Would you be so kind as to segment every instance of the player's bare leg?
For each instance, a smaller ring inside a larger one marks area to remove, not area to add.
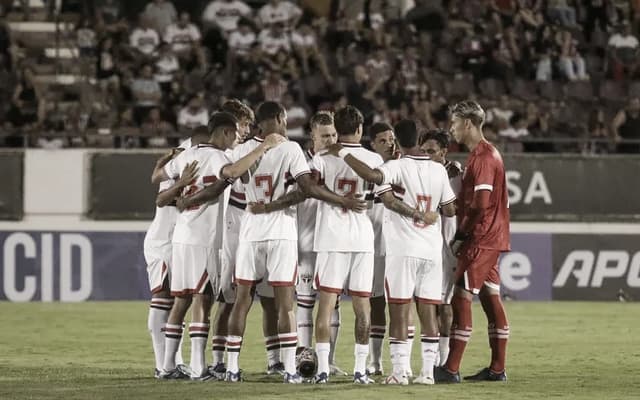
[[[239,369],[239,354],[241,349],[243,337],[246,325],[246,319],[252,303],[252,286],[248,285],[240,284],[236,288],[236,301],[233,306],[229,319],[227,342],[227,354],[228,360],[226,381],[236,382],[241,380]]]
[[[446,362],[449,352],[449,337],[451,329],[453,318],[453,313],[452,308],[450,304],[442,304],[438,306],[439,331],[440,335],[439,340],[439,351],[437,363],[438,366],[442,365]]]
[[[319,383],[326,383],[330,372],[329,356],[330,350],[331,326],[330,328],[331,315],[335,307],[338,294],[320,290],[318,291],[317,312],[315,325],[316,347],[316,351],[318,358],[318,374],[316,380]]]
[[[263,333],[267,355],[267,374],[269,375],[277,373],[282,374],[284,373],[284,367],[281,362],[280,351],[280,343],[278,327],[278,311],[276,307],[275,299],[272,297],[260,296],[260,302],[263,310],[262,317],[262,321]]]
[[[335,351],[340,330],[341,322],[341,315],[340,298],[338,295],[334,309],[331,315],[330,324],[330,351],[329,356],[330,370],[330,374],[333,375],[347,376],[349,374],[344,371],[336,364],[335,357]]]
[[[166,377],[175,375],[176,367],[176,355],[182,339],[183,329],[183,323],[185,315],[191,304],[192,300],[192,295],[185,295],[183,296],[176,296],[173,307],[169,315],[165,329],[165,352],[163,366],[163,371],[161,377]]]
[[[212,302],[212,289],[209,283],[203,294],[193,294],[192,313],[192,321],[189,327],[189,331],[191,342],[191,356],[190,360],[191,374],[193,379],[209,378],[210,376],[206,367],[205,356],[205,349],[209,331],[210,324],[209,318]]]
[[[407,341],[408,333],[408,317],[411,311],[411,303],[402,304],[396,303],[389,303],[389,334],[390,352],[392,367],[392,374],[385,379],[384,384],[394,384],[407,385],[408,381],[406,373],[407,358],[411,357],[408,351]]]
[[[411,363],[411,358],[413,345],[415,334],[415,319],[413,310],[409,306],[409,311],[407,317],[407,321],[408,325],[407,330],[407,339],[406,343],[408,356],[406,360],[405,371],[408,377],[413,377],[413,373]]]
[[[370,298],[371,310],[371,321],[370,344],[370,360],[367,369],[367,373],[371,375],[382,375],[383,371],[382,366],[382,354],[383,342],[386,331],[386,301],[384,296]]]
[[[436,369],[435,378],[436,382],[451,383],[460,383],[459,369],[465,348],[471,336],[472,330],[472,324],[471,305],[473,297],[472,293],[456,285],[452,299],[453,319],[450,341],[450,353],[444,366]]]
[[[373,382],[366,377],[366,361],[368,356],[369,350],[370,317],[371,309],[369,297],[363,297],[352,295],[352,303],[355,316],[355,346],[354,353],[355,357],[354,372],[354,383],[369,383]]]
[[[489,342],[491,350],[491,362],[489,367],[482,370],[478,373],[469,377],[465,377],[465,379],[479,381],[507,381],[505,370],[506,348],[509,335],[509,326],[505,310],[501,300],[499,290],[484,285],[479,294],[480,302],[487,317],[488,327]]]
[[[439,327],[437,313],[437,306],[433,304],[417,302],[417,310],[421,328],[421,343],[422,365],[420,376],[415,379],[413,383],[428,384],[434,384],[433,372],[438,352],[439,336]]]
[[[274,286],[275,303],[277,314],[277,328],[280,346],[280,358],[284,364],[285,374],[285,382],[292,383],[302,383],[301,378],[297,377],[295,359],[297,343],[297,332],[294,312],[293,307],[295,296],[295,288],[292,284],[291,286]]]

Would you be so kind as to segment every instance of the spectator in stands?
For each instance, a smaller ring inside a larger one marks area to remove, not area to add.
[[[589,78],[586,72],[585,60],[578,51],[577,47],[578,43],[572,36],[571,32],[565,29],[561,34],[560,39],[561,43],[560,48],[561,49],[559,59],[560,70],[564,73],[565,77],[571,81],[580,80],[588,80]]]
[[[617,143],[622,139],[640,140],[640,99],[636,97],[629,100],[628,105],[617,113],[614,118],[611,125],[611,130],[614,139]],[[617,148],[617,152],[622,153],[640,153],[640,143],[618,143]]]
[[[165,32],[168,26],[175,22],[177,19],[177,12],[174,6],[170,1],[164,0],[152,0],[146,7],[144,11],[145,16],[149,18],[150,26],[159,33]]]
[[[88,18],[84,18],[77,24],[76,31],[76,40],[79,51],[80,57],[90,57],[95,55],[96,51],[97,36],[95,31],[93,30],[91,22]]]
[[[495,127],[498,132],[508,129],[510,126],[510,122],[515,113],[513,109],[511,101],[508,95],[501,95],[500,98],[499,103],[492,107],[487,109],[486,118],[486,122],[491,124]]]
[[[309,24],[301,24],[298,29],[291,34],[291,42],[296,53],[300,59],[302,64],[302,68],[305,76],[310,74],[310,65],[315,65],[327,82],[331,84],[333,80],[329,72],[325,57],[319,47],[319,46],[316,34]],[[312,64],[308,62],[312,60]]]
[[[256,42],[256,35],[251,26],[250,21],[241,18],[237,25],[239,28],[232,30],[228,37],[229,55],[234,60],[239,58],[247,60],[252,47]]]
[[[611,138],[608,127],[605,121],[605,113],[603,107],[596,107],[589,112],[589,117],[587,125],[587,130],[588,138],[596,140],[592,141],[586,141],[583,146],[582,151],[583,154],[600,154],[608,152],[608,144],[597,141]]]
[[[207,126],[209,117],[209,113],[203,104],[203,94],[199,94],[192,97],[185,106],[179,111],[177,120],[178,128],[181,132],[192,130],[200,126]]]
[[[294,101],[293,95],[287,94],[283,96],[282,103],[286,110],[287,116],[287,137],[294,139],[301,139],[305,137],[305,132],[304,128],[307,124],[309,115],[306,109],[301,104],[300,100]]]
[[[163,118],[159,108],[152,108],[149,112],[147,119],[143,123],[141,127],[141,136],[145,136],[147,147],[168,147],[167,136],[173,132],[174,130],[173,126]]]
[[[119,1],[113,0],[100,0],[95,7],[96,30],[101,33],[117,34],[126,32],[128,29],[128,24],[123,16],[122,7]]]
[[[283,97],[288,93],[288,85],[286,81],[282,79],[282,75],[280,71],[268,69],[265,74],[265,78],[260,82],[260,86],[262,95],[262,101],[272,101],[281,102]]]
[[[391,66],[388,60],[387,54],[384,48],[380,47],[374,50],[366,61],[365,66],[367,70],[367,74],[370,76],[377,76],[388,77],[390,76]],[[398,59],[402,60],[401,57]],[[399,63],[402,65],[402,62]]]
[[[348,83],[346,92],[348,102],[360,110],[368,124],[373,116],[373,101],[376,92],[382,88],[388,77],[380,76],[372,77],[367,74],[366,69],[363,65],[356,65],[353,69],[353,74],[349,83]]]
[[[584,25],[584,31],[586,42],[592,42],[592,36],[597,24],[601,32],[603,33],[607,32],[607,26],[608,22],[607,13],[607,5],[608,1],[604,0],[585,0],[586,14]]]
[[[296,26],[302,14],[302,10],[295,4],[290,1],[284,0],[268,0],[270,1],[259,10],[257,15],[259,24],[264,27],[268,27],[277,24],[282,24],[284,27],[289,28]]]
[[[178,21],[169,25],[164,34],[164,41],[171,44],[173,52],[177,55],[180,56],[184,54],[189,55],[195,50],[199,48],[201,39],[201,34],[199,28],[191,22],[189,13],[185,12],[181,12]]]
[[[168,94],[171,89],[171,85],[175,77],[179,72],[180,68],[180,64],[178,59],[173,52],[170,43],[163,42],[159,48],[159,53],[157,61],[155,63],[155,73],[154,78],[159,84],[164,94]]]
[[[107,36],[100,43],[98,47],[98,52],[96,60],[96,77],[100,88],[104,91],[111,90],[113,93],[119,90],[120,81],[118,73],[118,66],[112,38]]]
[[[544,24],[544,17],[541,12],[541,0],[517,0],[517,9],[514,21],[515,25],[523,24],[527,28],[537,29]]]
[[[134,120],[139,125],[147,117],[149,110],[160,105],[162,98],[162,92],[160,86],[153,78],[153,70],[151,65],[145,64],[142,68],[139,76],[131,81],[130,88],[134,101]]]
[[[498,131],[498,136],[503,139],[506,139],[505,143],[504,150],[508,152],[522,152],[523,146],[520,140],[529,136],[529,132],[527,128],[527,121],[524,116],[518,113],[514,113],[509,122],[508,126],[504,129]]]
[[[575,7],[571,6],[567,0],[547,0],[547,12],[549,17],[552,21],[557,22],[561,25],[567,28],[574,28],[577,26],[576,17],[576,11]]]
[[[160,38],[156,30],[152,29],[149,17],[145,15],[140,15],[138,19],[140,25],[133,30],[129,38],[129,42],[131,47],[134,51],[133,57],[138,60],[142,60],[143,63],[152,62],[156,55],[157,48],[160,42]]]
[[[252,9],[244,1],[238,0],[212,0],[204,10],[202,18],[205,29],[216,28],[227,38],[238,29],[238,23],[241,17],[250,19],[252,15]]]
[[[18,71],[18,82],[13,92],[11,100],[11,106],[7,116],[7,120],[13,127],[28,131],[34,129],[42,122],[44,114],[44,99],[35,84],[35,77],[34,70],[28,66]]]
[[[615,80],[620,80],[624,79],[625,74],[630,77],[634,77],[638,66],[638,62],[639,40],[632,34],[630,24],[625,23],[620,26],[619,31],[611,36],[608,41],[608,50],[612,75]]]
[[[281,50],[287,53],[292,51],[290,37],[285,32],[283,23],[275,23],[264,29],[260,33],[258,39],[260,43],[262,52],[267,56],[274,56]]]

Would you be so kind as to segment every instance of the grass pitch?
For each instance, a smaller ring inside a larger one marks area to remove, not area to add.
[[[69,304],[15,303],[0,302],[0,399],[232,399],[259,398],[263,400],[279,398],[314,399],[399,399],[403,398],[456,399],[536,399],[551,398],[574,399],[640,399],[640,320],[640,305],[629,303],[579,303],[561,302],[545,303],[511,302],[507,304],[511,328],[507,365],[509,383],[465,383],[458,385],[387,387],[378,384],[367,387],[353,385],[348,378],[333,378],[329,385],[282,385],[279,377],[264,376],[265,356],[261,330],[259,305],[252,309],[240,361],[247,382],[239,384],[216,382],[161,382],[152,378],[153,357],[149,336],[146,329],[147,302],[112,302]],[[487,365],[489,355],[484,317],[477,303],[474,307],[474,332],[463,361],[461,374],[470,374]],[[346,370],[353,368],[353,316],[350,303],[344,301],[341,337],[338,345],[337,362]],[[414,372],[420,371],[420,344],[416,339],[412,358]],[[388,345],[384,342],[385,370],[389,372]],[[188,360],[188,344],[183,353]]]

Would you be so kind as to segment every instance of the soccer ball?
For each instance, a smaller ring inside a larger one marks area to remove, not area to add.
[[[300,351],[299,351],[296,357],[296,367],[299,375],[305,378],[310,378],[314,377],[317,371],[318,362],[317,355],[312,348],[304,348]]]

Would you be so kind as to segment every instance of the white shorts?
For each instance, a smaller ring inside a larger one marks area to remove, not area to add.
[[[208,283],[210,283],[214,294],[217,293],[217,283],[219,272],[219,267],[218,252],[209,247],[175,243],[173,243],[173,251],[171,281],[171,296],[178,296],[192,294],[199,294],[203,293]]]
[[[253,286],[265,279],[270,286],[294,286],[297,278],[297,241],[293,240],[268,240],[256,242],[240,242],[238,246],[235,273],[235,284],[249,285]]]
[[[298,258],[298,282],[296,286],[296,292],[298,296],[303,296],[312,297],[316,295],[316,292],[313,286],[313,281],[315,273],[315,268],[317,253],[313,252],[300,252]]]
[[[385,286],[387,303],[394,304],[403,304],[410,303],[414,298],[419,303],[437,304],[441,304],[442,276],[442,267],[435,261],[412,257],[392,256],[386,256]]]
[[[164,283],[170,276],[170,269],[172,254],[172,247],[171,243],[166,243],[160,246],[145,246],[144,251],[144,255],[147,265],[147,270],[150,290],[152,294],[154,294],[161,291]]]
[[[221,252],[221,269],[219,285],[219,301],[231,304],[235,303],[235,293],[234,272],[236,264],[236,256],[238,245],[238,232],[235,232],[235,236],[232,237],[226,236],[223,241],[223,248]],[[231,232],[227,229],[227,233]]]
[[[371,298],[381,297],[385,295],[384,287],[385,265],[385,256],[374,256],[374,265],[373,278],[372,291]]]
[[[442,291],[442,295],[441,299],[443,304],[450,304],[453,296],[453,289],[455,285],[455,273],[457,262],[457,257],[450,253],[452,251],[443,250],[443,268]]]
[[[314,280],[314,286],[316,290],[340,294],[346,289],[347,293],[352,296],[365,297],[370,297],[373,283],[374,253],[356,252],[318,252],[316,262],[316,272]]]

